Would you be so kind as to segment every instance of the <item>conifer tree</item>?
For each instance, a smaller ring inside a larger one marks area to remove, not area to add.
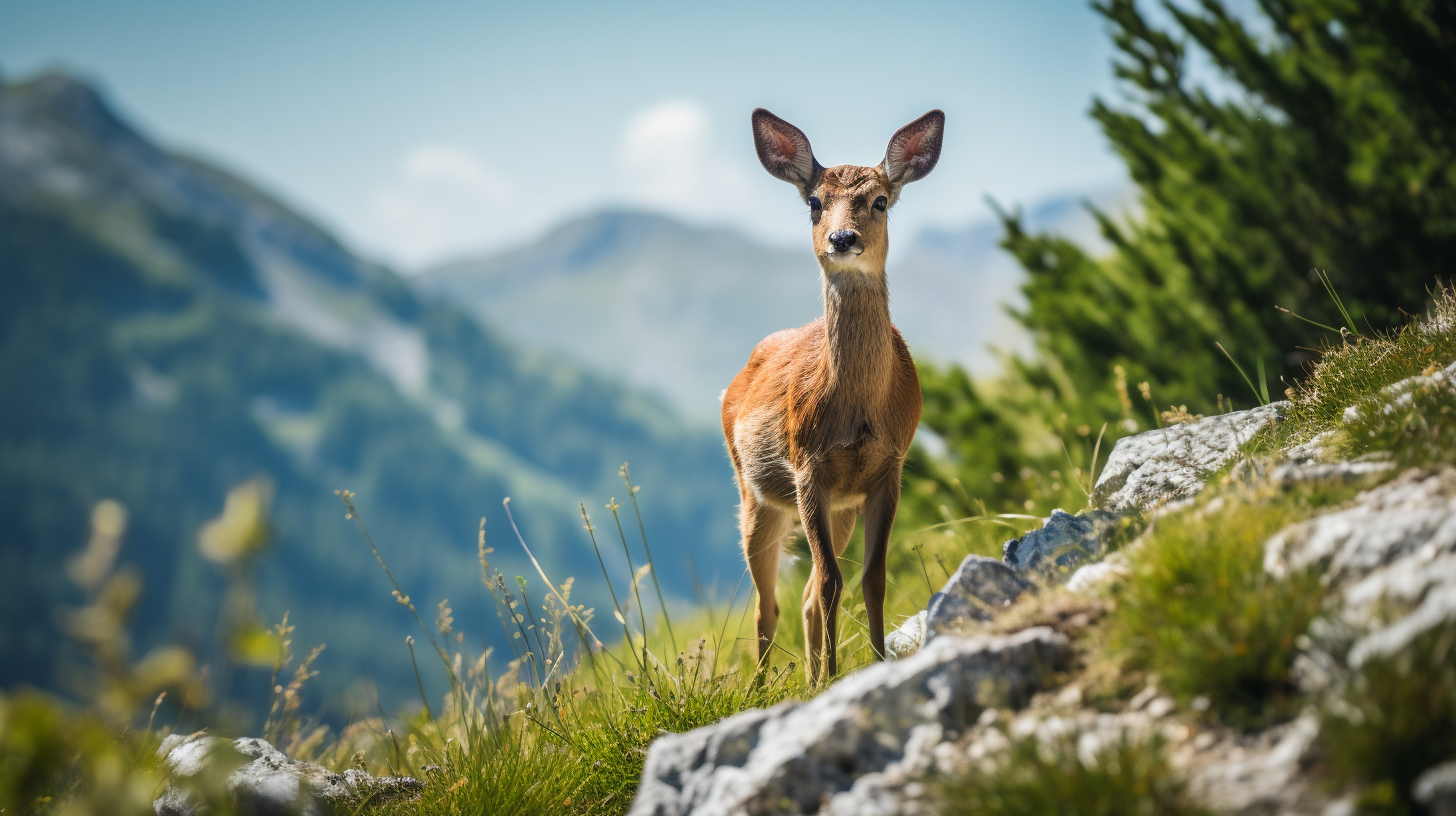
[[[1120,99],[1095,101],[1092,112],[1138,188],[1138,212],[1122,220],[1094,211],[1113,250],[1100,258],[1059,237],[1027,233],[1016,213],[1003,213],[1005,246],[1026,269],[1026,308],[1016,315],[1034,336],[1037,354],[1014,362],[1007,377],[1022,387],[1000,389],[1023,397],[989,402],[965,382],[927,370],[925,424],[947,440],[985,441],[961,425],[992,412],[1040,415],[1052,430],[1093,427],[1110,420],[1109,437],[1153,424],[1147,405],[1129,413],[1126,395],[1115,388],[1116,367],[1133,383],[1147,381],[1160,408],[1185,403],[1196,414],[1280,397],[1323,341],[1388,327],[1425,307],[1431,287],[1456,272],[1456,6],[1447,0],[1259,0],[1257,11],[1237,16],[1217,0],[1202,0],[1196,8],[1164,3],[1169,28],[1159,28],[1133,0],[1103,0],[1093,5],[1111,25]],[[989,455],[949,446],[964,468]],[[1025,436],[1001,444],[1027,448]]]

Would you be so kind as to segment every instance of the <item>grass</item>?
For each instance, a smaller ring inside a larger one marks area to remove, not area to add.
[[[491,565],[482,534],[480,549],[482,576],[515,647],[502,673],[489,665],[491,654],[472,655],[453,626],[448,608],[441,604],[434,631],[422,621],[400,587],[394,593],[415,615],[432,650],[437,652],[451,682],[451,693],[439,713],[428,710],[406,722],[404,737],[359,734],[355,756],[367,769],[414,775],[428,782],[422,802],[382,804],[376,812],[612,814],[626,812],[635,792],[649,745],[662,734],[690,730],[745,710],[813,694],[792,660],[757,673],[750,638],[740,636],[743,615],[735,605],[675,625],[660,608],[662,626],[650,626],[641,585],[652,570],[651,553],[626,587],[617,588],[603,571],[614,601],[610,626],[622,635],[608,646],[593,628],[593,611],[571,603],[572,578],[556,584],[543,571],[544,597],[533,605],[524,578],[514,587]],[[697,635],[684,651],[670,651],[679,634]],[[610,528],[626,548],[626,531],[618,517]],[[368,538],[350,493],[341,495]],[[599,532],[582,509],[595,547]]]
[[[1336,453],[1355,455],[1382,450],[1413,461],[1421,460],[1424,448],[1436,447],[1443,461],[1456,461],[1456,440],[1451,439],[1450,416],[1452,396],[1431,393],[1417,397],[1417,403],[1392,415],[1375,416],[1372,410],[1382,389],[1409,377],[1438,370],[1456,360],[1456,289],[1438,285],[1428,314],[1395,330],[1375,332],[1336,344],[1326,343],[1306,379],[1286,392],[1291,402],[1282,437],[1289,441],[1304,441],[1329,430],[1335,432]],[[1344,422],[1347,408],[1352,406],[1362,408],[1362,419],[1349,425]]]
[[[1190,803],[1183,786],[1166,761],[1160,741],[1139,742],[1126,738],[1090,757],[1078,751],[1075,739],[1067,738],[1046,742],[1030,737],[1013,741],[1002,756],[942,784],[935,793],[943,802],[940,812],[944,816],[1156,816],[1201,816],[1208,812]]]
[[[1401,653],[1373,661],[1362,667],[1335,702],[1326,708],[1322,718],[1320,743],[1328,764],[1327,775],[1336,780],[1353,780],[1366,786],[1360,795],[1361,812],[1399,814],[1423,812],[1411,799],[1412,784],[1420,773],[1442,762],[1456,758],[1456,647],[1456,625],[1448,624],[1425,633]]]
[[[1131,576],[1113,590],[1114,609],[1106,620],[1104,633],[1110,657],[1119,662],[1119,671],[1151,672],[1158,676],[1160,686],[1184,703],[1205,707],[1221,721],[1250,730],[1291,716],[1299,702],[1289,671],[1298,650],[1296,644],[1319,609],[1324,592],[1315,574],[1296,574],[1280,580],[1267,576],[1263,568],[1264,542],[1285,526],[1309,515],[1334,497],[1302,491],[1285,493],[1268,490],[1261,492],[1230,491],[1218,500],[1157,520],[1139,546],[1129,550]]]

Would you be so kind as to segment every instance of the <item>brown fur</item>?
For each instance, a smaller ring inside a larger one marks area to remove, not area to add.
[[[899,332],[891,323],[884,265],[888,246],[886,211],[904,184],[929,172],[938,154],[942,118],[937,110],[898,133],[881,167],[818,167],[801,132],[766,112],[755,112],[754,123],[760,156],[769,172],[797,185],[806,201],[815,196],[824,206],[812,212],[812,235],[822,274],[825,316],[801,328],[781,331],[761,341],[724,394],[721,419],[741,496],[743,545],[758,597],[756,621],[760,662],[768,659],[779,613],[775,599],[778,553],[796,518],[804,528],[814,564],[802,607],[810,681],[820,679],[821,654],[826,677],[836,674],[837,609],[844,583],[837,562],[860,515],[865,517],[864,595],[872,648],[878,657],[884,654],[883,604],[886,548],[900,493],[902,465],[920,420],[921,396],[914,363]],[[838,230],[854,231],[854,252],[835,252],[828,237]],[[908,140],[919,167],[891,160]],[[888,201],[884,211],[874,206],[880,195]]]

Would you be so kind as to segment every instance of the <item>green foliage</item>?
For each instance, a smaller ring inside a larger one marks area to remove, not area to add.
[[[1203,696],[1216,716],[1231,724],[1251,729],[1291,716],[1299,702],[1289,672],[1298,650],[1295,644],[1317,612],[1324,594],[1316,574],[1297,574],[1278,581],[1263,570],[1264,543],[1276,532],[1311,512],[1313,506],[1331,501],[1332,496],[1300,493],[1247,495],[1231,492],[1203,507],[1159,519],[1136,549],[1129,551],[1131,576],[1115,590],[1116,605],[1108,621],[1108,643],[1128,667],[1157,673],[1160,685],[1185,703]]]
[[[1319,739],[1336,778],[1361,782],[1367,786],[1360,798],[1363,812],[1398,814],[1423,812],[1411,799],[1412,784],[1421,772],[1456,757],[1456,647],[1456,627],[1449,624],[1425,632],[1400,652],[1370,660],[1353,677],[1339,699],[1324,709]]]
[[[1177,34],[1156,28],[1131,0],[1109,0],[1096,6],[1110,22],[1121,58],[1116,72],[1128,97],[1122,107],[1098,100],[1092,111],[1141,190],[1142,214],[1133,226],[1102,222],[1115,251],[1106,260],[1094,260],[1066,242],[1024,234],[1014,216],[1007,219],[1007,245],[1030,273],[1024,319],[1045,354],[1058,361],[1082,399],[1097,417],[1110,414],[1109,375],[1114,364],[1132,365],[1172,400],[1208,412],[1218,392],[1247,404],[1256,397],[1213,345],[1220,341],[1249,373],[1261,359],[1269,379],[1297,372],[1311,328],[1274,309],[1278,305],[1335,327],[1345,321],[1312,269],[1325,270],[1346,305],[1355,333],[1401,321],[1398,308],[1418,309],[1432,280],[1448,275],[1456,243],[1456,83],[1456,50],[1450,49],[1456,18],[1437,2],[1330,3],[1317,0],[1261,4],[1257,20],[1239,16],[1213,0],[1194,10],[1166,6]],[[1195,51],[1218,71],[1229,90],[1204,82],[1188,67]]]
[[[1013,741],[1004,755],[975,766],[962,777],[948,781],[934,795],[943,801],[939,811],[943,816],[975,815],[980,816],[1156,816],[1194,816],[1206,812],[1188,802],[1183,786],[1168,764],[1160,741],[1139,742],[1129,738],[1102,749],[1095,757],[1084,757],[1071,737],[1045,742],[1033,737]]]
[[[1017,213],[1004,213],[1005,245],[1026,271],[1026,307],[1016,315],[1031,332],[1038,354],[1013,362],[1002,381],[977,393],[962,374],[922,372],[926,425],[951,443],[944,476],[922,465],[943,504],[954,497],[952,477],[993,510],[1014,509],[1027,499],[1016,485],[983,483],[987,467],[1009,476],[1024,467],[1041,474],[1061,465],[1052,454],[1065,443],[1080,468],[1092,451],[1068,430],[1108,426],[1104,451],[1120,436],[1157,424],[1164,405],[1186,405],[1193,415],[1246,407],[1285,390],[1320,353],[1318,336],[1338,344],[1340,327],[1354,339],[1402,321],[1400,310],[1421,310],[1432,282],[1456,272],[1456,47],[1456,14],[1436,0],[1262,2],[1236,15],[1218,0],[1165,5],[1163,29],[1133,0],[1105,0],[1094,5],[1109,22],[1118,57],[1119,98],[1095,102],[1092,111],[1140,191],[1137,215],[1124,222],[1096,212],[1112,252],[1099,258],[1063,238],[1028,233]],[[1404,361],[1380,361],[1373,376],[1385,378],[1384,366],[1414,366],[1408,354]],[[1345,408],[1335,392],[1320,410]],[[1148,383],[1129,400],[1128,383]]]
[[[157,741],[149,735],[135,736],[120,733],[95,714],[70,710],[51,698],[35,693],[24,693],[11,697],[0,695],[0,814],[56,813],[77,816],[112,814],[119,816],[152,814],[152,801],[161,790],[163,777],[155,751]]]

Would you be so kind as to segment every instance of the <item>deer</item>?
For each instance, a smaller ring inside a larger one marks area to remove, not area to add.
[[[891,320],[885,265],[888,247],[888,215],[905,185],[925,177],[938,162],[944,126],[944,112],[931,110],[895,133],[879,166],[820,166],[803,131],[760,107],[751,116],[756,155],[769,175],[793,185],[809,209],[813,247],[820,269],[824,315],[803,327],[779,331],[760,341],[722,396],[722,426],[740,494],[741,544],[756,593],[757,660],[761,671],[767,664],[779,617],[776,587],[780,549],[797,521],[803,528],[813,565],[802,603],[808,681],[813,685],[837,675],[837,613],[845,582],[838,564],[861,514],[864,518],[863,597],[874,658],[884,659],[884,602],[889,536],[900,499],[903,465],[919,423],[923,404],[917,372],[906,344]]]

